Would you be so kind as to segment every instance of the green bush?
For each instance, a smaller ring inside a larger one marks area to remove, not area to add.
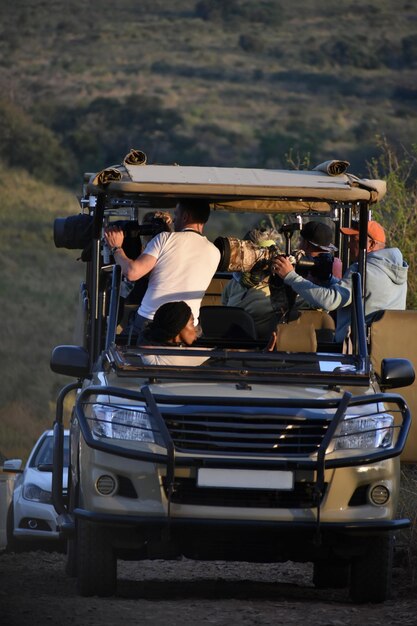
[[[254,34],[247,33],[245,34],[241,34],[239,38],[239,47],[246,52],[255,53],[262,52],[264,48],[264,44],[260,37]]]
[[[417,252],[416,248],[417,234],[417,214],[415,208],[417,204],[417,144],[409,151],[401,147],[399,154],[385,138],[379,138],[380,155],[369,162],[369,173],[372,178],[384,178],[387,182],[387,195],[373,211],[374,217],[382,223],[387,231],[387,237],[389,245],[398,247],[402,251],[403,255],[409,266],[408,283],[407,308],[417,309]]]
[[[0,160],[12,167],[21,167],[38,179],[45,182],[59,182],[64,185],[74,182],[73,174],[76,170],[75,160],[70,151],[62,147],[60,140],[51,130],[40,124],[34,123],[33,119],[19,107],[5,100],[0,100]]]
[[[403,64],[408,67],[415,67],[417,60],[417,34],[413,34],[402,39],[402,54]]]
[[[195,12],[196,16],[207,21],[220,21],[232,23],[239,21],[246,21],[252,23],[257,23],[266,24],[274,26],[281,24],[283,17],[283,11],[280,3],[273,0],[249,0],[245,2],[241,2],[238,0],[200,0],[196,5]]]

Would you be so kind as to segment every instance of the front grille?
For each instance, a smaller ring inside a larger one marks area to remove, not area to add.
[[[175,483],[175,489],[171,496],[171,502],[186,505],[237,507],[254,508],[311,508],[317,505],[315,494],[315,484],[310,482],[296,482],[293,490],[287,491],[247,489],[215,488],[198,487],[194,478],[176,478]],[[163,485],[167,496],[167,490],[166,479],[164,477]],[[325,484],[321,497],[326,493],[327,484]]]
[[[284,416],[271,413],[260,413],[226,412],[218,413],[210,412],[184,413],[178,414],[163,413],[164,419],[176,449],[183,452],[242,454],[294,455],[311,454],[318,450],[330,422],[330,417],[316,416],[312,417],[296,416]]]

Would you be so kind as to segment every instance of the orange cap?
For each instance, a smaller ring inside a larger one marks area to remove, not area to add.
[[[368,236],[375,241],[379,243],[386,243],[386,237],[384,228],[377,222],[372,220],[368,222]],[[343,234],[350,236],[354,236],[359,234],[359,229],[342,227],[340,230]]]

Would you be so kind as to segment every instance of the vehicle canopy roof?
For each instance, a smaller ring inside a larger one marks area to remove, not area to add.
[[[346,172],[349,163],[345,161],[326,161],[310,171],[300,170],[272,170],[249,168],[205,167],[170,165],[146,165],[146,156],[138,151],[132,150],[125,158],[122,164],[108,167],[95,174],[86,174],[86,192],[92,195],[103,193],[112,196],[125,196],[138,195],[148,199],[145,205],[172,206],[174,199],[180,197],[204,197],[210,199],[213,209],[222,209],[230,211],[278,212],[291,210],[302,211],[327,211],[334,202],[346,203],[357,202],[376,203],[386,194],[386,181],[362,179]],[[135,156],[138,152],[144,156],[141,164]]]

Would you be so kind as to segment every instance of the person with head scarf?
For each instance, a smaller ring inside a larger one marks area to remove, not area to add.
[[[269,339],[279,320],[277,313],[271,301],[271,295],[269,281],[270,272],[268,265],[264,267],[255,267],[245,272],[234,272],[232,278],[224,289],[221,298],[222,305],[240,307],[250,314],[254,321],[258,339]],[[261,248],[276,246],[281,237],[275,229],[254,229],[248,232],[244,239],[251,241]]]
[[[199,325],[195,326],[194,317],[191,308],[183,301],[175,301],[163,304],[156,311],[153,319],[143,332],[141,346],[148,349],[152,347],[179,348],[190,348],[199,336]],[[198,366],[205,362],[210,356],[193,356],[188,349],[187,354],[159,354],[157,349],[154,354],[145,353],[140,356],[145,365],[172,366]]]
[[[144,342],[148,342],[159,345],[182,346],[190,346],[195,342],[198,336],[198,328],[194,324],[194,317],[190,307],[183,301],[167,302],[158,308],[151,323],[146,328],[143,335]]]

